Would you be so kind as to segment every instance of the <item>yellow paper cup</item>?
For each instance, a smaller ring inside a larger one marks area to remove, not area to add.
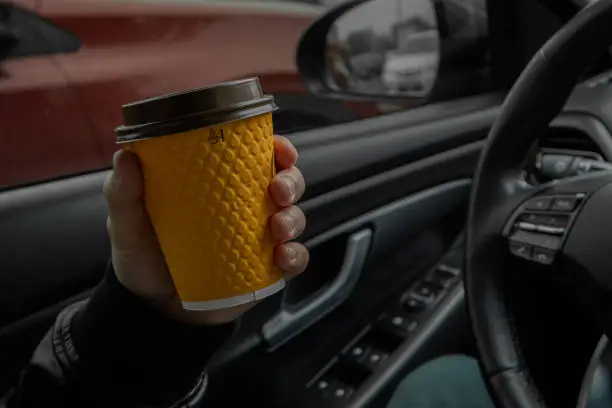
[[[257,77],[136,102],[123,106],[124,125],[117,129],[118,143],[139,156],[144,177],[146,206],[183,307],[188,310],[215,310],[251,302],[272,295],[284,287],[283,275],[274,264],[273,245],[266,223],[273,210],[268,197],[268,187],[275,172],[272,112],[276,107],[271,96],[264,95]]]

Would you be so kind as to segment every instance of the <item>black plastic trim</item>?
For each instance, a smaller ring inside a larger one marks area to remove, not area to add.
[[[306,241],[360,215],[384,206],[390,202],[410,195],[431,187],[462,178],[471,178],[484,142],[476,142],[435,155],[345,186],[306,201],[300,205],[308,217],[309,222],[303,236]],[[345,205],[350,201],[350,206]]]
[[[322,290],[317,292],[301,303],[299,308],[283,308],[262,326],[262,336],[272,350],[284,344],[292,338],[308,328],[332,311],[349,297],[358,281],[365,264],[372,241],[373,234],[371,228],[365,228],[350,235],[348,239],[344,260],[339,272],[334,281]]]
[[[262,336],[272,349],[277,348],[325,316],[349,296],[358,279],[366,260],[366,256],[375,254],[381,250],[392,246],[392,242],[420,231],[424,228],[461,207],[466,201],[469,195],[471,179],[459,179],[430,188],[411,195],[353,219],[306,241],[306,245],[311,249],[345,233],[356,230],[349,238],[345,262],[334,283],[319,293],[297,305],[281,309],[278,314],[265,323],[262,329]],[[329,293],[332,287],[338,294],[321,305],[319,299]],[[337,284],[339,278],[350,290],[341,290]],[[352,274],[345,270],[346,266],[354,269]],[[355,241],[358,236],[361,241]],[[349,280],[351,276],[356,280]]]
[[[499,112],[501,95],[494,94],[482,97],[463,99],[462,103],[452,102],[434,105],[399,113],[327,128],[292,134],[288,136],[300,151],[299,165],[309,185],[306,194],[306,199],[331,191],[354,182],[454,148],[485,139],[492,123]]]
[[[465,295],[463,285],[458,283],[451,291],[440,303],[435,310],[423,323],[413,336],[406,341],[394,354],[393,359],[384,371],[382,371],[379,375],[370,377],[357,391],[348,407],[353,408],[365,408],[406,366],[410,364],[412,359],[416,357],[428,342],[457,311],[464,308],[464,299]]]
[[[579,130],[592,139],[601,151],[606,161],[612,161],[612,136],[604,124],[600,120],[593,116],[582,113],[563,112],[552,121],[549,127],[554,128],[566,128]]]

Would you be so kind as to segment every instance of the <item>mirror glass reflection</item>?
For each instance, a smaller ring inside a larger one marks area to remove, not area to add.
[[[371,0],[355,7],[339,18],[330,29],[327,39],[326,60],[329,85],[336,90],[350,93],[375,95],[380,94],[413,97],[426,97],[435,83],[440,56],[440,47],[435,13],[431,0]]]

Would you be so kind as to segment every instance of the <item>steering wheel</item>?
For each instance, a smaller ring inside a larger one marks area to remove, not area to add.
[[[524,357],[524,351],[528,346],[519,329],[521,322],[515,311],[520,294],[512,293],[508,283],[513,275],[524,273],[544,273],[564,281],[584,308],[602,332],[612,337],[612,172],[607,171],[587,174],[541,185],[531,185],[525,181],[523,169],[525,162],[538,137],[562,108],[588,64],[604,53],[612,40],[612,0],[599,0],[583,10],[541,48],[528,65],[510,92],[490,133],[475,175],[470,203],[467,230],[467,248],[465,281],[469,312],[481,359],[482,369],[493,397],[500,407],[511,408],[576,406],[576,400],[561,386],[551,391],[533,378],[533,364]],[[562,378],[573,373],[563,371],[561,364],[552,375]],[[567,354],[577,353],[576,349],[563,351]],[[547,295],[542,293],[542,302],[547,301]],[[565,395],[556,399],[553,394]]]

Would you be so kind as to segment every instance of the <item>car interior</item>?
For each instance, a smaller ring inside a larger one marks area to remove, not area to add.
[[[300,206],[309,220],[302,240],[312,252],[307,272],[290,282],[284,292],[263,301],[243,318],[238,332],[215,357],[209,368],[210,382],[204,406],[221,407],[260,403],[273,407],[384,407],[401,380],[418,366],[443,355],[460,354],[477,357],[496,404],[501,407],[585,407],[585,386],[597,368],[612,369],[605,357],[612,308],[609,235],[612,156],[612,52],[607,48],[612,37],[612,0],[599,0],[588,6],[573,1],[503,0],[474,1],[432,0],[430,5],[439,35],[437,78],[425,99],[408,86],[389,94],[361,78],[340,83],[330,67],[329,34],[346,16],[384,0],[352,0],[326,11],[304,34],[295,55],[299,71],[310,92],[323,100],[359,102],[391,113],[292,132],[277,126],[298,148],[300,167],[308,186]],[[0,394],[15,386],[20,370],[59,312],[74,301],[87,298],[103,275],[110,255],[102,186],[110,169],[0,189]],[[485,32],[456,28],[456,24],[487,26]],[[463,12],[473,17],[468,23],[452,20]],[[462,2],[474,8],[452,12]]]

